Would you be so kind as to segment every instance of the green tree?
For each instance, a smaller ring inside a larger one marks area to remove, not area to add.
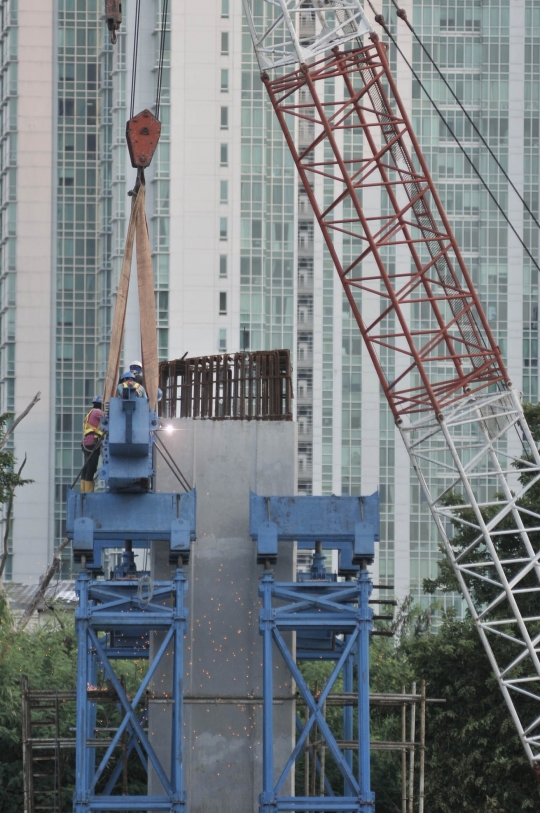
[[[27,673],[31,688],[71,688],[75,686],[76,664],[76,655],[72,628],[68,624],[64,630],[57,624],[47,624],[30,632],[18,633],[14,631],[12,617],[4,594],[0,593],[0,808],[3,813],[19,813],[23,808],[22,729],[21,676]],[[69,723],[74,726],[74,719]]]

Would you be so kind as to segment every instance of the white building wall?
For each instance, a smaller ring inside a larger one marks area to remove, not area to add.
[[[42,399],[15,432],[14,452],[19,464],[28,456],[23,476],[34,481],[17,491],[13,515],[13,579],[17,581],[38,581],[52,555],[52,502],[53,498],[54,434],[53,302],[52,241],[54,221],[53,196],[53,157],[55,149],[53,142],[53,79],[54,19],[52,0],[19,0],[18,135],[16,319],[16,346],[15,413],[20,413],[39,390]]]

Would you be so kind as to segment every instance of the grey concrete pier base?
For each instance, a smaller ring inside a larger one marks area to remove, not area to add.
[[[188,581],[187,606],[189,610],[188,633],[185,643],[185,684],[184,767],[189,813],[256,813],[262,785],[262,642],[258,627],[259,604],[258,589],[262,568],[256,564],[255,544],[249,536],[249,491],[267,495],[294,495],[296,484],[296,424],[291,422],[176,420],[164,421],[176,431],[160,434],[186,478],[197,490],[197,541],[193,545],[190,565],[185,570]],[[274,689],[276,775],[283,766],[293,749],[295,718],[292,680],[280,660],[276,658]],[[149,728],[152,744],[167,766],[170,761],[167,751],[170,728],[170,704],[150,701]],[[154,579],[167,578],[172,574],[166,544],[153,543],[152,570]],[[294,580],[295,552],[289,543],[282,543],[275,579]],[[181,491],[180,485],[161,457],[157,455],[158,491]],[[170,674],[162,674],[154,682],[153,689],[158,700],[170,687]],[[149,793],[162,793],[159,781],[151,774]],[[284,795],[293,795],[292,779],[283,789]]]

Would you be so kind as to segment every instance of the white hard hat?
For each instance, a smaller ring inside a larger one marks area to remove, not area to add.
[[[130,368],[136,366],[140,367],[142,370],[142,362],[138,360],[137,360],[130,362]]]

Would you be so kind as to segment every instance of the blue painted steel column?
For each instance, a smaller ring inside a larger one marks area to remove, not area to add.
[[[186,579],[182,568],[177,568],[174,579],[175,611],[173,616],[174,632],[174,649],[173,682],[172,688],[173,706],[171,761],[171,781],[174,803],[171,809],[171,813],[181,813],[185,810],[186,798],[183,782],[183,687],[184,668],[183,657],[184,638],[186,623],[186,612],[184,608],[184,598],[187,588]]]
[[[352,694],[354,687],[353,679],[354,673],[354,654],[347,659],[343,669],[343,692]],[[343,709],[343,739],[348,742],[353,740],[353,705],[345,705]],[[352,774],[353,762],[353,749],[344,749],[344,759],[350,768]],[[344,796],[350,796],[354,793],[349,781],[346,778],[344,781]],[[347,635],[344,642],[347,643],[348,637]]]
[[[266,571],[261,581],[259,593],[263,600],[263,608],[261,612],[261,620],[260,631],[263,637],[263,778],[263,791],[260,796],[260,813],[276,813],[277,808],[274,802],[273,718],[273,660],[272,656],[273,638],[273,631],[275,624],[274,613],[272,607],[272,593],[274,582],[273,574]]]
[[[359,630],[357,660],[358,672],[358,738],[359,746],[358,779],[360,791],[360,813],[373,813],[375,794],[371,792],[370,781],[370,717],[369,694],[369,655],[370,633],[373,627],[373,612],[369,605],[369,600],[372,590],[372,583],[365,564],[360,571],[358,578],[359,586]]]
[[[79,605],[75,612],[78,647],[77,678],[77,699],[84,698],[84,702],[78,702],[78,717],[76,727],[76,778],[74,804],[74,813],[86,813],[89,809],[88,780],[88,762],[86,752],[86,741],[88,734],[88,705],[86,701],[88,681],[88,629],[89,619],[88,596],[90,577],[86,571],[82,571],[77,579],[76,590],[79,597]]]
[[[87,682],[88,686],[97,687],[98,664],[97,659],[97,654],[87,638],[86,646],[87,654]],[[96,735],[95,731],[97,722],[97,703],[87,700],[87,734],[88,738],[94,738]],[[89,779],[94,776],[96,759],[96,748],[87,748],[87,776]],[[92,601],[89,601],[89,609],[92,605]]]

